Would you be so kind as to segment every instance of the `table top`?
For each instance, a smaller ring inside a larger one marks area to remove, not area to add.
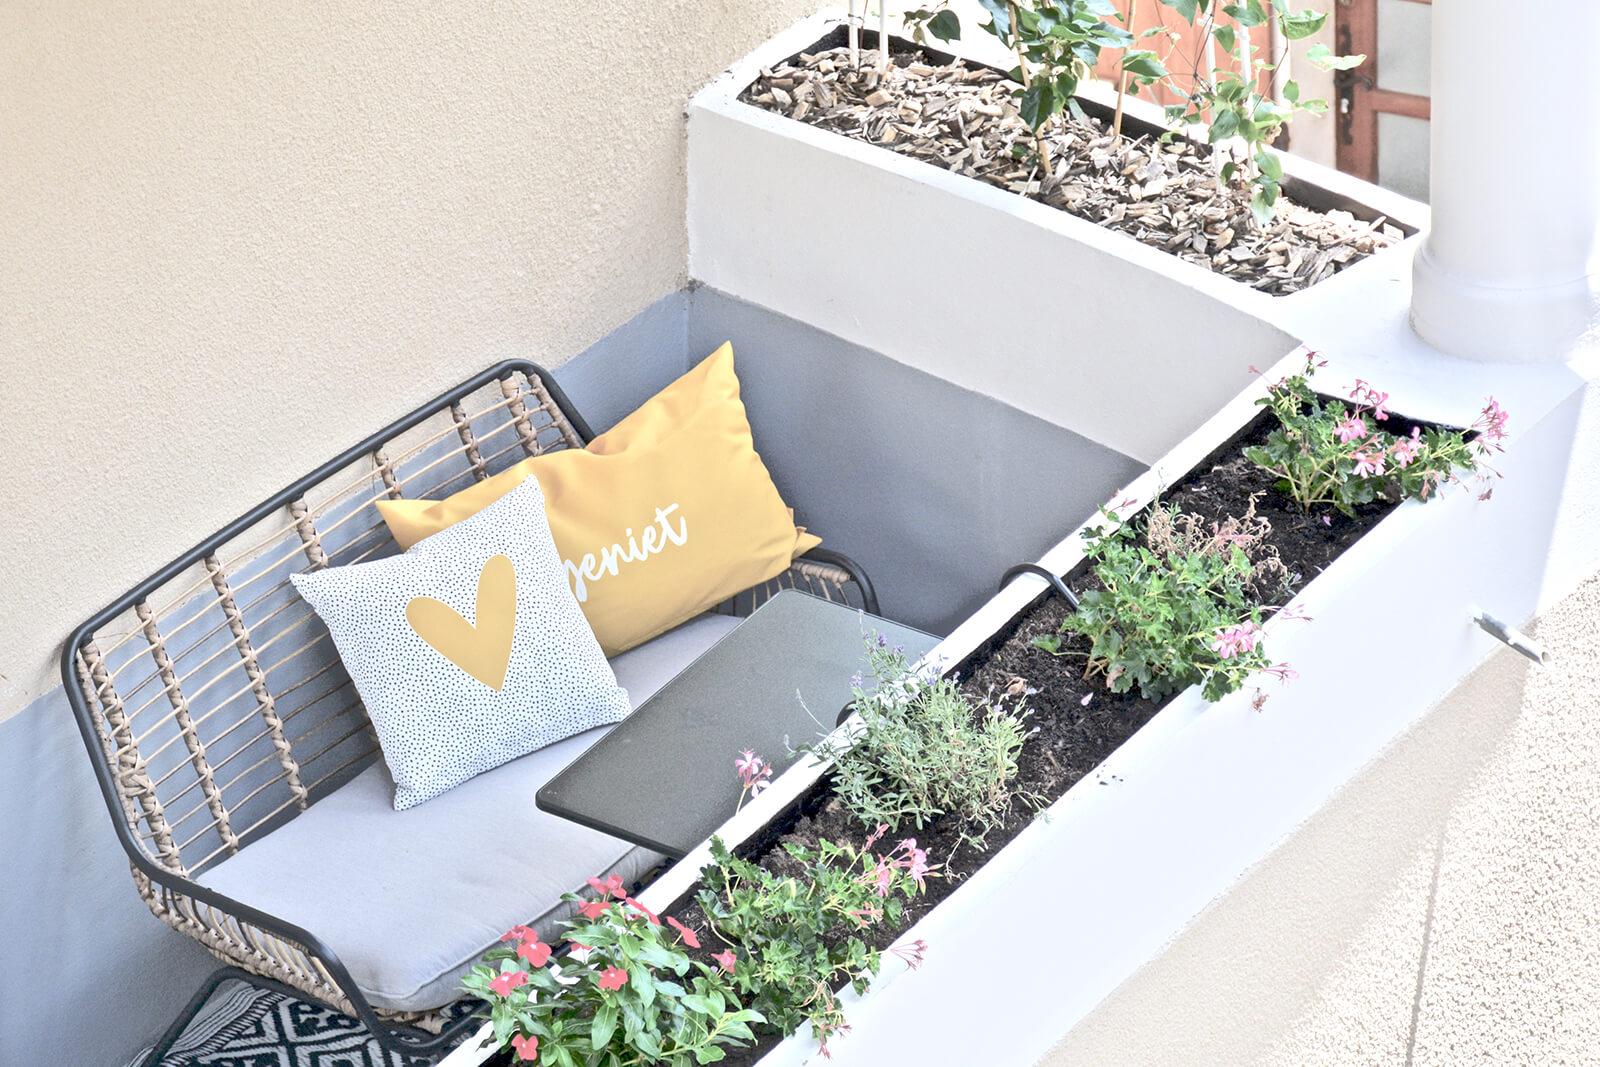
[[[689,853],[736,812],[742,785],[733,761],[749,749],[781,772],[797,759],[790,751],[829,734],[850,701],[853,675],[867,672],[865,636],[875,633],[905,648],[912,663],[936,646],[938,637],[802,592],[787,589],[773,596],[536,793],[539,808],[676,858]]]

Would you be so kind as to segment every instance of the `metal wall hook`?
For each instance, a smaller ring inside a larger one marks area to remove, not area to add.
[[[1527,635],[1479,609],[1473,608],[1473,620],[1481,629],[1528,659],[1542,666],[1548,666],[1552,660],[1550,653],[1538,642]]]

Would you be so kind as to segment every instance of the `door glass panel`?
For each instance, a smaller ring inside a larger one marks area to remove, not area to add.
[[[1376,0],[1377,28],[1376,68],[1379,88],[1428,96],[1430,89],[1431,35],[1431,5],[1410,0]]]
[[[1377,159],[1378,163],[1378,184],[1418,200],[1427,201],[1429,196],[1429,124],[1428,120],[1379,111],[1377,115],[1378,131]]]

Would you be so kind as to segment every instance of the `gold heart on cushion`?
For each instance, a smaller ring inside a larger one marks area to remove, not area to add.
[[[517,613],[515,567],[506,555],[496,555],[487,560],[480,573],[476,598],[475,623],[470,623],[448,604],[428,596],[418,596],[408,602],[405,613],[408,624],[429,645],[465,672],[498,692],[503,685],[512,649]]]

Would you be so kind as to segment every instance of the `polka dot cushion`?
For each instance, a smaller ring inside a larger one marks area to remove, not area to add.
[[[619,721],[631,708],[571,591],[547,524],[543,494],[532,475],[516,489],[472,517],[423,540],[399,556],[293,576],[294,586],[323,619],[368,711],[396,787],[395,809],[411,808],[484,771],[585,730]]]

